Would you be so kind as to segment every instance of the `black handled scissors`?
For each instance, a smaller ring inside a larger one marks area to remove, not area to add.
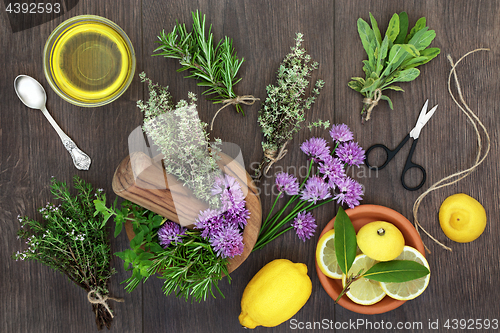
[[[410,132],[394,150],[391,150],[382,144],[375,144],[367,149],[365,162],[366,166],[373,170],[380,170],[386,167],[387,165],[394,157],[410,138],[410,137],[414,139],[405,164],[401,177],[401,183],[406,190],[413,191],[420,189],[426,181],[426,170],[420,165],[416,164],[411,161],[421,130],[433,115],[437,108],[437,104],[427,113],[428,101],[427,99],[421,111],[415,126]],[[407,186],[405,182],[405,173],[412,168],[417,168],[422,171],[423,178],[419,185],[412,187]],[[373,166],[368,163],[368,156],[374,148],[382,148],[385,152],[387,157],[384,163],[380,166]]]

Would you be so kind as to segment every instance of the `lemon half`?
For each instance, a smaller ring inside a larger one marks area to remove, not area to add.
[[[380,282],[380,284],[385,293],[392,298],[399,300],[411,300],[422,294],[429,284],[430,274],[427,274],[426,276],[410,281],[398,283],[388,283]],[[402,253],[395,260],[410,260],[415,261],[425,266],[430,271],[428,263],[424,256],[419,251],[414,248],[409,246],[405,246]]]
[[[383,299],[386,295],[379,282],[361,277],[352,283],[346,294],[353,302],[363,305],[371,305],[376,303]],[[348,276],[354,275],[365,272],[378,262],[369,257],[365,254],[357,255],[348,273]],[[344,288],[347,282],[346,275],[343,273],[342,280],[342,284]]]
[[[335,234],[333,229],[327,232],[319,239],[316,250],[316,259],[319,267],[321,271],[328,277],[335,279],[342,279],[342,271],[338,263],[335,250]]]

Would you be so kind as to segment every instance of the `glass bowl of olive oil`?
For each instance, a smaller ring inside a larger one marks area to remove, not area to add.
[[[107,104],[115,100],[123,94],[129,86],[133,78],[136,64],[135,53],[129,38],[123,30],[113,22],[103,17],[91,15],[81,15],[69,19],[60,24],[50,35],[45,45],[44,52],[44,73],[52,89],[65,100],[75,105],[86,107],[95,107]]]

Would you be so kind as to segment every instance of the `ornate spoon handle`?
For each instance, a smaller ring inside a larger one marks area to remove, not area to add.
[[[90,157],[77,147],[75,143],[66,135],[54,120],[44,106],[41,110],[49,122],[53,127],[61,139],[65,148],[67,149],[71,156],[74,164],[77,169],[82,170],[88,170],[90,166],[91,162]]]

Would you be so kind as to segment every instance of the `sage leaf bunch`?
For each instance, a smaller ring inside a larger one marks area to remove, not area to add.
[[[361,278],[371,279],[380,282],[394,282],[399,283],[414,280],[425,276],[430,273],[426,267],[414,261],[408,260],[394,260],[377,263],[367,270],[348,274],[356,256],[357,244],[356,233],[349,216],[340,206],[334,222],[335,244],[335,249],[337,260],[342,271],[346,276],[346,282],[345,286],[335,302],[338,302],[343,295],[348,291],[353,282]]]
[[[405,91],[396,83],[409,82],[415,80],[421,72],[416,68],[435,58],[440,52],[440,48],[428,48],[436,36],[435,31],[426,27],[426,17],[420,18],[408,34],[409,24],[407,12],[402,13],[393,15],[384,36],[382,36],[377,22],[371,13],[369,14],[371,26],[360,17],[357,22],[358,31],[363,47],[367,54],[368,59],[363,61],[363,70],[366,78],[358,77],[352,77],[347,86],[364,95],[363,106],[361,113],[362,119],[367,121],[370,119],[373,108],[378,104],[379,100],[386,100],[392,110],[393,108],[392,100],[387,96],[383,94],[383,90]]]

